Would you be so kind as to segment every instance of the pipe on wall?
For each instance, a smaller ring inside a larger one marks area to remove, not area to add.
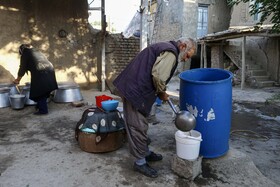
[[[278,39],[277,45],[276,49],[277,47],[278,51],[277,49],[278,53],[278,61],[277,76],[277,83],[280,84],[280,83],[279,80],[280,82],[279,78],[280,74],[279,76],[280,70],[280,51],[279,53],[280,49],[280,39]]]

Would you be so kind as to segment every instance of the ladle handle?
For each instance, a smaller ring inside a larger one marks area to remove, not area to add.
[[[174,112],[175,114],[179,114],[178,113],[174,105],[170,99],[169,100],[169,97],[167,101],[170,106]]]
[[[19,94],[21,93],[19,88],[17,84],[14,84],[16,89]]]

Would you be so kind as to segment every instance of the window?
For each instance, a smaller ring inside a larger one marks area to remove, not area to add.
[[[197,36],[198,38],[203,36],[207,34],[208,32],[208,6],[206,5],[199,5],[198,10],[198,14],[197,31]]]
[[[259,13],[253,15],[253,20],[256,21],[260,21],[261,14]],[[255,0],[250,2],[250,6],[253,6],[255,4]],[[256,8],[260,8],[261,7],[261,3],[257,3],[256,6]]]

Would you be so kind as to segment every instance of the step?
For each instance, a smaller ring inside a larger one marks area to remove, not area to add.
[[[258,81],[258,86],[259,88],[268,87],[273,87],[275,83],[275,81],[260,81],[259,83]]]
[[[254,76],[266,76],[267,74],[267,72],[263,70],[248,70],[249,75]]]
[[[250,59],[245,59],[245,63],[249,65],[252,64],[257,64],[254,60]]]
[[[246,69],[249,70],[262,70],[262,66],[258,64],[248,64],[247,66],[246,64]]]
[[[258,81],[269,81],[270,79],[270,77],[266,75],[264,76],[252,76],[250,77]]]

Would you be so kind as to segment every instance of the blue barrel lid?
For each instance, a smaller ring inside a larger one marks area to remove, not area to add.
[[[196,68],[198,69],[193,69],[185,71],[179,74],[179,76],[180,80],[185,81],[192,83],[201,84],[208,84],[219,83],[227,81],[233,78],[233,73],[227,70],[216,68]]]

